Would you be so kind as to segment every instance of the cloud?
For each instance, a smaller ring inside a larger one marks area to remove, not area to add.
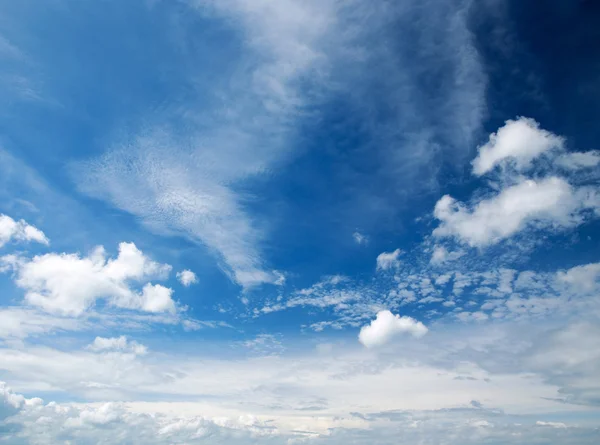
[[[575,170],[585,168],[589,168],[596,167],[600,162],[600,152],[596,151],[590,151],[588,152],[574,152],[565,154],[557,158],[556,161],[557,165],[558,165],[569,170]]]
[[[112,351],[132,353],[136,355],[145,355],[148,351],[147,347],[132,340],[128,340],[126,336],[122,336],[118,337],[108,338],[100,337],[96,337],[92,343],[88,345],[87,349],[94,352],[101,352]]]
[[[357,244],[362,245],[368,244],[368,237],[358,232],[354,232],[353,235],[352,234],[354,240]]]
[[[497,132],[490,135],[489,142],[479,148],[478,156],[472,162],[474,175],[480,176],[491,171],[494,167],[510,160],[518,170],[523,170],[530,166],[532,160],[544,153],[554,149],[563,150],[564,139],[540,128],[536,120],[525,118],[520,118],[516,120],[508,120],[503,127],[499,128]]]
[[[536,421],[536,425],[539,426],[543,426],[555,428],[567,428],[566,423],[556,422]]]
[[[446,194],[435,204],[434,215],[442,223],[432,232],[435,237],[453,237],[473,247],[482,247],[497,243],[532,225],[536,227],[553,227],[564,228],[576,226],[583,221],[583,211],[598,209],[594,192],[583,188],[575,189],[564,179],[557,177],[551,177],[537,181],[528,180],[506,188],[495,196],[478,201],[470,208]]]
[[[5,266],[14,268],[16,285],[25,290],[25,300],[30,304],[41,308],[49,312],[74,316],[81,315],[99,299],[106,299],[109,304],[116,307],[153,312],[174,312],[176,308],[175,303],[172,299],[172,290],[160,285],[154,285],[148,282],[144,284],[140,293],[129,286],[131,282],[142,282],[152,278],[163,279],[168,276],[171,266],[154,262],[147,257],[132,243],[120,243],[117,259],[107,259],[103,246],[98,247],[86,257],[80,257],[79,254],[53,253],[33,257],[32,259],[8,257],[2,257]]]
[[[24,221],[24,220],[17,221],[6,215],[0,213],[0,248],[11,241],[34,241],[45,245],[49,245],[49,240],[42,231]]]
[[[364,326],[359,333],[359,341],[368,348],[381,346],[389,342],[397,335],[407,333],[416,338],[424,336],[428,331],[427,327],[423,324],[410,317],[405,316],[401,317],[393,314],[389,311],[380,311],[377,315],[376,319],[371,322],[370,325]]]
[[[388,270],[399,267],[400,263],[399,257],[402,252],[399,248],[392,252],[386,252],[382,253],[377,257],[376,262],[377,266],[377,270],[387,271]]]
[[[180,282],[183,286],[188,287],[193,284],[197,283],[197,277],[195,273],[190,270],[184,270],[182,271],[177,273],[176,277]]]
[[[119,208],[136,216],[149,228],[159,233],[181,235],[206,248],[219,259],[219,264],[232,280],[247,289],[264,283],[278,284],[280,276],[265,265],[261,247],[266,235],[261,224],[256,224],[250,206],[254,198],[244,185],[248,181],[261,176],[288,161],[293,152],[292,131],[312,99],[303,85],[309,79],[311,86],[326,76],[327,56],[325,46],[335,14],[335,1],[238,1],[190,0],[188,13],[217,22],[240,49],[231,56],[237,69],[216,75],[209,84],[199,84],[195,70],[181,73],[190,90],[190,100],[183,105],[184,112],[170,110],[155,122],[145,122],[142,130],[132,129],[126,139],[114,141],[103,156],[73,166],[73,172],[80,191],[106,201]],[[180,123],[175,130],[163,127],[165,121]],[[207,68],[200,64],[196,69],[203,72]],[[182,39],[193,38],[182,31]]]
[[[556,274],[559,281],[568,284],[571,288],[581,292],[594,292],[598,287],[598,279],[600,276],[600,263],[593,263],[584,265],[577,266],[565,271],[560,271]]]
[[[465,252],[461,250],[450,252],[443,246],[436,245],[434,247],[430,262],[433,265],[439,265],[443,264],[447,262],[454,261],[460,258],[465,255]]]
[[[75,331],[84,329],[85,324],[80,320],[52,315],[39,311],[35,309],[19,307],[4,307],[0,309],[0,338],[4,339],[9,338],[25,338],[29,336],[41,335],[49,332],[62,331]]]
[[[247,340],[241,342],[241,345],[255,353],[261,355],[278,355],[286,350],[279,337],[271,334],[258,334],[255,338]]]

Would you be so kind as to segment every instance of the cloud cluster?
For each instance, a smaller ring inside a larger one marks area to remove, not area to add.
[[[490,136],[490,141],[479,149],[479,153],[473,162],[473,173],[478,176],[492,172],[496,166],[502,166],[501,181],[496,186],[497,192],[487,196],[477,198],[470,204],[461,203],[447,194],[435,204],[434,217],[441,222],[433,232],[434,237],[440,238],[451,237],[472,247],[483,247],[498,243],[528,228],[557,230],[574,227],[584,222],[589,215],[598,215],[600,208],[600,193],[597,187],[592,185],[575,187],[569,183],[569,178],[557,175],[556,167],[561,165],[571,168],[593,166],[597,154],[585,153],[565,153],[565,142],[562,138],[540,128],[538,123],[525,117],[514,121],[507,121],[506,125]],[[522,173],[532,169],[534,161],[541,161],[542,154],[546,156],[546,162],[538,167],[546,174],[541,177],[523,177]]]
[[[48,312],[74,316],[81,315],[100,299],[104,299],[110,306],[156,313],[161,312],[174,312],[176,308],[171,289],[158,284],[154,285],[146,281],[152,279],[165,279],[171,270],[171,266],[154,262],[146,256],[132,243],[120,243],[118,258],[107,258],[104,247],[98,247],[86,257],[82,257],[78,254],[62,254],[52,253],[36,256],[30,259],[12,256],[1,257],[4,268],[13,268],[15,275],[15,284],[25,290],[25,299],[29,305],[39,307]],[[144,283],[141,291],[132,288],[132,283]]]

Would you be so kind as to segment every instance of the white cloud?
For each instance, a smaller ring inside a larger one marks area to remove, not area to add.
[[[255,338],[243,341],[241,345],[255,353],[261,355],[277,355],[281,353],[286,349],[281,341],[279,337],[271,334],[258,334]]]
[[[89,350],[95,352],[100,352],[113,351],[131,353],[138,355],[145,355],[148,351],[147,347],[133,340],[128,340],[126,336],[121,336],[112,338],[96,337],[94,340],[87,348]]]
[[[189,270],[184,270],[182,271],[177,273],[177,278],[183,286],[188,287],[193,284],[197,283],[197,277],[195,273],[193,271]]]
[[[591,168],[597,166],[600,162],[600,152],[596,151],[591,151],[587,152],[574,152],[562,155],[556,159],[556,163],[560,166],[570,170],[575,170],[583,168]]]
[[[556,422],[536,421],[536,425],[539,426],[543,426],[555,428],[567,428],[567,426],[565,423],[557,422]]]
[[[362,327],[359,336],[359,341],[368,348],[381,346],[389,342],[397,335],[406,333],[418,338],[424,336],[428,331],[427,327],[422,323],[410,317],[395,315],[386,310],[378,313],[375,319],[369,325]]]
[[[480,311],[476,312],[460,312],[456,314],[456,318],[464,322],[470,322],[474,321],[476,322],[480,322],[488,320],[489,316],[485,313]]]
[[[564,139],[538,127],[540,126],[534,119],[520,118],[516,120],[508,120],[504,126],[498,129],[497,133],[491,133],[489,142],[479,148],[479,153],[473,162],[473,173],[479,177],[505,161],[512,160],[519,171],[528,167],[533,159],[554,148],[563,149]]]
[[[522,230],[531,224],[546,227],[572,227],[582,222],[581,212],[591,208],[596,208],[596,204],[591,198],[587,189],[574,189],[563,178],[551,177],[538,181],[528,180],[502,190],[497,196],[479,201],[471,209],[447,195],[441,198],[435,206],[434,216],[442,222],[432,233],[437,237],[455,237],[473,247],[481,247],[496,243]]]
[[[85,324],[78,320],[47,314],[34,309],[18,307],[6,307],[0,309],[0,338],[4,339],[9,338],[23,338],[34,335],[39,335],[56,331],[75,331],[83,329]]]
[[[16,241],[34,241],[43,244],[48,245],[49,241],[43,232],[30,224],[23,220],[17,221],[6,215],[0,213],[0,247],[13,240]]]
[[[433,265],[440,265],[449,262],[454,261],[460,258],[465,255],[464,251],[460,250],[452,252],[449,252],[444,246],[436,245],[434,247],[430,262]]]
[[[173,290],[157,284],[145,283],[140,293],[130,287],[130,282],[141,282],[152,278],[163,279],[168,276],[171,266],[154,262],[147,257],[132,243],[120,243],[117,259],[107,259],[103,247],[97,247],[88,257],[81,257],[77,254],[61,254],[51,253],[27,259],[8,257],[2,259],[5,265],[15,268],[15,284],[25,290],[25,298],[28,303],[50,312],[71,315],[81,315],[99,299],[106,299],[109,304],[116,307],[153,312],[175,312],[175,304],[171,297]]]
[[[598,288],[598,279],[600,276],[600,263],[593,263],[585,265],[577,266],[565,271],[561,271],[557,273],[558,280],[571,286],[571,288],[582,292],[595,292]]]
[[[196,71],[182,73],[189,86],[191,99],[183,113],[188,117],[177,127],[188,129],[183,133],[147,124],[149,130],[131,135],[124,142],[118,141],[100,158],[74,166],[75,176],[81,191],[110,202],[115,206],[137,216],[149,228],[157,232],[181,235],[207,248],[218,257],[220,265],[232,280],[246,288],[266,283],[277,284],[281,276],[265,266],[260,246],[264,239],[263,225],[257,224],[245,204],[249,202],[245,193],[238,193],[237,186],[288,161],[294,144],[288,142],[296,120],[312,99],[298,84],[310,78],[316,83],[326,75],[327,55],[324,47],[335,18],[335,1],[294,1],[189,0],[192,11],[210,20],[220,19],[223,29],[231,31],[231,38],[240,39],[234,62],[240,69],[218,74],[210,84],[198,85]],[[180,113],[158,119],[159,125],[164,121],[182,120]],[[207,67],[200,65],[195,67],[203,73]],[[207,105],[199,108],[198,101]]]
[[[368,244],[368,237],[358,232],[354,232],[353,234],[353,238],[356,243],[360,245],[363,245]]]
[[[399,267],[400,263],[399,257],[402,252],[399,248],[392,252],[385,252],[378,255],[376,262],[377,266],[377,270],[381,270],[386,271],[395,268]]]

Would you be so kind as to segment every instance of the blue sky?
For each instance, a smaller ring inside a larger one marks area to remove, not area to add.
[[[600,260],[597,256],[600,231],[599,66],[600,8],[592,1],[441,0],[248,0],[0,1],[0,383],[0,444],[312,444],[485,443],[594,444],[600,436]]]

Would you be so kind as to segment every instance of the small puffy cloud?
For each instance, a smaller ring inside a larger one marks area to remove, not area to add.
[[[370,348],[381,346],[387,343],[395,337],[401,334],[409,334],[416,338],[420,338],[428,332],[428,328],[422,323],[410,317],[395,315],[387,310],[379,312],[374,320],[368,325],[361,328],[359,335],[359,340],[365,347]]]
[[[17,221],[6,215],[0,213],[0,247],[11,241],[25,241],[27,242],[32,241],[47,245],[49,244],[49,240],[42,231],[24,221],[24,220]]]
[[[480,176],[490,171],[495,167],[505,161],[512,160],[518,170],[526,169],[533,159],[554,148],[563,149],[564,139],[548,131],[541,129],[535,120],[526,118],[520,118],[516,120],[508,120],[497,132],[491,134],[488,142],[479,149],[479,153],[472,163],[474,175]]]
[[[432,232],[437,237],[454,237],[473,247],[482,247],[496,243],[522,230],[530,223],[536,223],[545,226],[569,227],[578,224],[581,220],[580,213],[587,209],[596,207],[596,203],[584,189],[574,190],[563,178],[551,177],[538,181],[528,180],[502,190],[499,194],[491,198],[482,200],[471,208],[447,195],[441,198],[435,206],[434,215],[442,224]]]
[[[177,278],[183,286],[188,287],[193,284],[197,283],[197,277],[195,273],[193,271],[189,270],[184,270],[182,271],[177,273]]]
[[[86,348],[89,350],[95,352],[121,352],[132,353],[136,355],[145,355],[148,351],[147,347],[132,340],[128,340],[126,336],[121,336],[112,338],[96,337],[95,340]]]
[[[358,232],[354,232],[353,235],[352,235],[355,242],[360,245],[364,245],[368,243],[368,237]]]
[[[141,293],[130,286],[132,282],[141,282],[151,279],[163,279],[168,276],[171,266],[154,262],[147,257],[132,243],[120,243],[117,259],[107,259],[103,247],[97,247],[88,257],[81,257],[77,254],[62,254],[52,253],[34,257],[30,259],[1,258],[4,265],[15,269],[15,284],[25,290],[25,299],[29,304],[39,307],[48,312],[74,316],[80,315],[93,305],[99,299],[106,299],[109,304],[116,307],[151,312],[175,312],[175,304],[172,298],[172,289],[163,286],[144,283]]]
[[[386,252],[379,254],[376,261],[377,265],[377,270],[389,270],[393,268],[397,268],[400,264],[399,257],[401,253],[401,249],[397,249],[392,252]]]

